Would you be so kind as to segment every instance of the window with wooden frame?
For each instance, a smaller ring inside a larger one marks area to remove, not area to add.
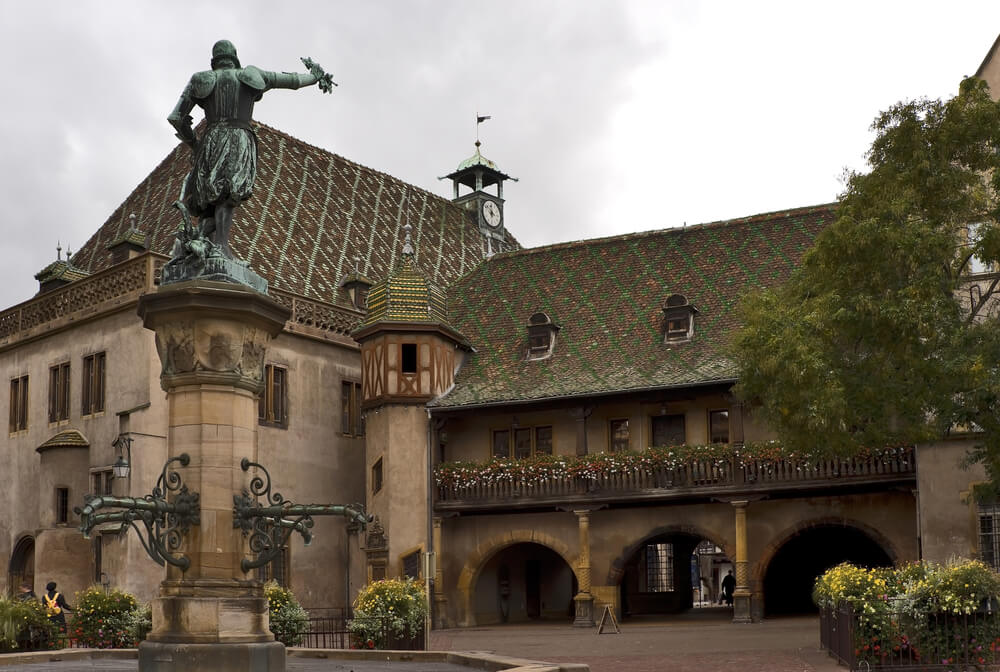
[[[666,414],[651,417],[651,431],[650,436],[651,446],[661,447],[683,445],[686,441],[685,415],[681,414]]]
[[[639,592],[651,593],[674,592],[674,562],[673,545],[669,543],[646,544],[639,559]]]
[[[259,397],[258,416],[259,424],[287,428],[288,421],[287,412],[287,369],[278,366],[267,364],[264,371],[264,388]]]
[[[9,431],[11,433],[27,429],[28,427],[28,403],[29,377],[26,375],[11,380],[10,388]]]
[[[420,548],[404,555],[400,560],[400,565],[403,578],[410,578],[418,581],[422,577],[421,566],[422,553]]]
[[[717,444],[728,444],[730,441],[730,432],[729,409],[722,410],[709,410],[709,437],[710,443]]]
[[[694,335],[694,318],[699,312],[693,305],[689,304],[687,298],[679,294],[673,294],[667,298],[663,307],[664,317],[663,330],[665,343],[689,341]]]
[[[620,452],[627,451],[630,446],[629,420],[627,419],[613,419],[609,421],[609,446],[610,452]]]
[[[69,420],[70,392],[70,363],[66,362],[50,368],[49,409],[49,423]]]
[[[522,459],[530,457],[535,454],[552,454],[552,426],[538,426],[536,427],[516,427],[512,429],[493,430],[492,435],[491,457],[496,458],[509,458]]]
[[[342,420],[342,426],[341,431],[344,435],[357,437],[364,436],[364,420],[361,410],[361,383],[349,381],[342,381],[342,396],[341,400]]]
[[[57,524],[68,524],[69,520],[69,489],[64,487],[57,487],[55,493],[56,497],[55,508]]]
[[[377,493],[383,488],[383,461],[380,457],[373,465],[371,468],[371,485],[373,494]]]
[[[417,343],[401,343],[401,373],[411,375],[417,373],[418,368]]]
[[[259,580],[263,582],[274,580],[278,585],[286,588],[290,586],[290,552],[288,546],[283,546],[278,554],[274,557],[272,561],[261,567],[257,568],[256,575]]]
[[[527,327],[528,345],[526,359],[531,360],[544,359],[550,356],[554,349],[557,331],[561,328],[553,322],[545,312],[536,312],[530,316]]]
[[[112,495],[112,486],[114,478],[113,471],[109,469],[96,470],[91,472],[91,493],[97,496],[108,496]]]
[[[82,404],[81,415],[90,415],[105,411],[105,363],[106,359],[104,351],[84,357],[83,361]]]

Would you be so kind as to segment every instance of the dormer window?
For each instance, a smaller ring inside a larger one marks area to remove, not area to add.
[[[528,336],[527,360],[534,360],[547,358],[553,353],[556,337],[556,332],[560,329],[545,313],[539,312],[532,315],[527,326]]]
[[[694,317],[698,312],[696,308],[688,302],[685,296],[678,294],[672,294],[666,301],[663,307],[664,317],[664,343],[682,342],[690,340],[694,334]]]

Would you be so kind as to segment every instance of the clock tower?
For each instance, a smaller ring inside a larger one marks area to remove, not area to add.
[[[477,139],[475,143],[476,149],[474,155],[461,162],[455,171],[440,179],[452,179],[454,187],[453,201],[472,213],[484,238],[487,254],[490,255],[507,250],[509,246],[506,235],[503,206],[503,184],[506,179],[517,180],[502,172],[495,163],[484,157],[480,151],[481,142]],[[462,185],[471,190],[463,194]],[[495,194],[486,189],[495,186]]]

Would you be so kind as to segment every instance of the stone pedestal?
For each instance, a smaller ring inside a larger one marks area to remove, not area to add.
[[[585,627],[592,628],[595,626],[594,613],[594,601],[593,596],[589,593],[579,593],[574,597],[575,611],[575,617],[573,623],[573,627]]]
[[[247,487],[247,475],[238,467],[243,457],[256,461],[257,394],[262,386],[264,357],[269,341],[281,331],[289,311],[258,292],[233,284],[200,280],[170,285],[141,298],[138,311],[147,328],[154,330],[162,367],[161,384],[168,397],[168,456],[190,455],[190,465],[176,469],[187,487],[200,495],[200,521],[182,539],[178,552],[191,561],[186,571],[168,564],[167,575],[153,604],[153,630],[139,649],[139,669],[143,672],[283,672],[285,666],[284,646],[274,640],[268,628],[268,609],[260,582],[243,573],[239,563],[249,552],[245,539],[233,523],[233,496]]]

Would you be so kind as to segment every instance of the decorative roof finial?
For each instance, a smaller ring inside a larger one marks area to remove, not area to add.
[[[66,261],[68,262],[71,260],[72,254],[71,250],[69,245],[67,245],[66,252]]]
[[[358,254],[353,257],[354,263],[354,272],[356,275],[360,275],[360,264],[361,258]]]
[[[403,256],[413,256],[415,252],[410,233],[412,229],[411,225],[408,223],[403,226],[403,230],[405,234],[402,252]]]
[[[62,255],[61,257],[62,248],[61,243],[58,239],[57,242],[57,261],[61,261],[62,259]]]
[[[137,222],[137,217],[135,213],[129,214],[129,230],[137,230],[136,224]]]

